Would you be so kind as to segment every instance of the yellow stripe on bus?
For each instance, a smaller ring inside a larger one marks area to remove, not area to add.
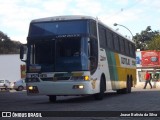
[[[119,54],[115,53],[116,66],[117,72],[118,78],[117,76],[118,80],[119,81],[112,81],[115,82],[114,84],[117,90],[118,89],[126,88],[126,85],[127,75],[132,75],[132,80],[136,80],[135,75],[136,77],[136,72],[135,68],[131,68],[123,67],[121,66]]]

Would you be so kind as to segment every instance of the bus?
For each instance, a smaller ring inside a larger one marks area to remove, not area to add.
[[[20,48],[20,59],[26,62],[26,73],[27,95],[47,95],[50,102],[55,102],[58,96],[74,96],[93,95],[96,100],[101,100],[104,98],[104,94],[108,91],[117,91],[117,93],[131,93],[131,89],[136,83],[136,69],[135,48],[135,44],[130,40],[113,30],[109,27],[104,24],[96,18],[89,16],[73,15],[71,16],[59,16],[37,19],[31,21],[26,45]]]

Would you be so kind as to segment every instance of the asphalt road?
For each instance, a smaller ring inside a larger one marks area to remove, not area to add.
[[[54,119],[58,119],[59,120],[63,119],[68,120],[72,119],[74,120],[78,120],[82,119],[87,120],[94,120],[117,119],[117,117],[95,117],[92,116],[88,117],[83,117],[83,112],[86,111],[90,111],[96,114],[96,111],[119,111],[125,114],[126,113],[122,111],[144,111],[148,112],[153,111],[160,111],[160,89],[150,89],[148,88],[144,90],[145,89],[138,88],[134,88],[131,94],[118,94],[114,92],[107,93],[102,101],[95,101],[93,96],[82,96],[84,97],[78,96],[59,96],[56,103],[50,103],[47,96],[27,96],[26,91],[18,92],[17,92],[13,90],[9,92],[1,91],[0,94],[0,111],[19,111],[23,112],[28,111],[61,111],[61,112],[65,111],[69,111],[74,114],[76,110],[77,111],[81,111],[82,116],[76,117],[70,118],[72,117],[62,117],[64,116],[58,117],[54,117]],[[118,117],[118,118],[123,120],[124,119],[148,119],[148,120],[152,119],[156,120],[160,119],[160,118],[156,117]],[[52,119],[50,118],[44,118],[47,119]]]

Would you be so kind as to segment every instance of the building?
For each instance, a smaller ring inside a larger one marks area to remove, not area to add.
[[[160,51],[155,51],[151,50],[149,51],[137,51],[136,54],[136,58],[137,74],[137,85],[142,85],[140,86],[144,85],[145,80],[144,79],[145,72],[147,71],[151,74],[152,78],[152,85],[154,85],[154,87],[160,84],[158,83],[160,80]]]
[[[26,64],[19,59],[19,54],[8,54],[10,55],[6,54],[8,55],[0,55],[0,78],[8,79],[11,83],[12,82],[19,80],[21,77],[21,68],[20,66],[24,64]]]

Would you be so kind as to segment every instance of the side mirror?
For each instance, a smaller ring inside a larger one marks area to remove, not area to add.
[[[20,49],[20,59],[23,60],[24,56],[24,46],[21,46]]]
[[[20,57],[21,61],[26,62],[26,55],[25,57],[27,49],[25,45],[22,45],[20,48]]]

